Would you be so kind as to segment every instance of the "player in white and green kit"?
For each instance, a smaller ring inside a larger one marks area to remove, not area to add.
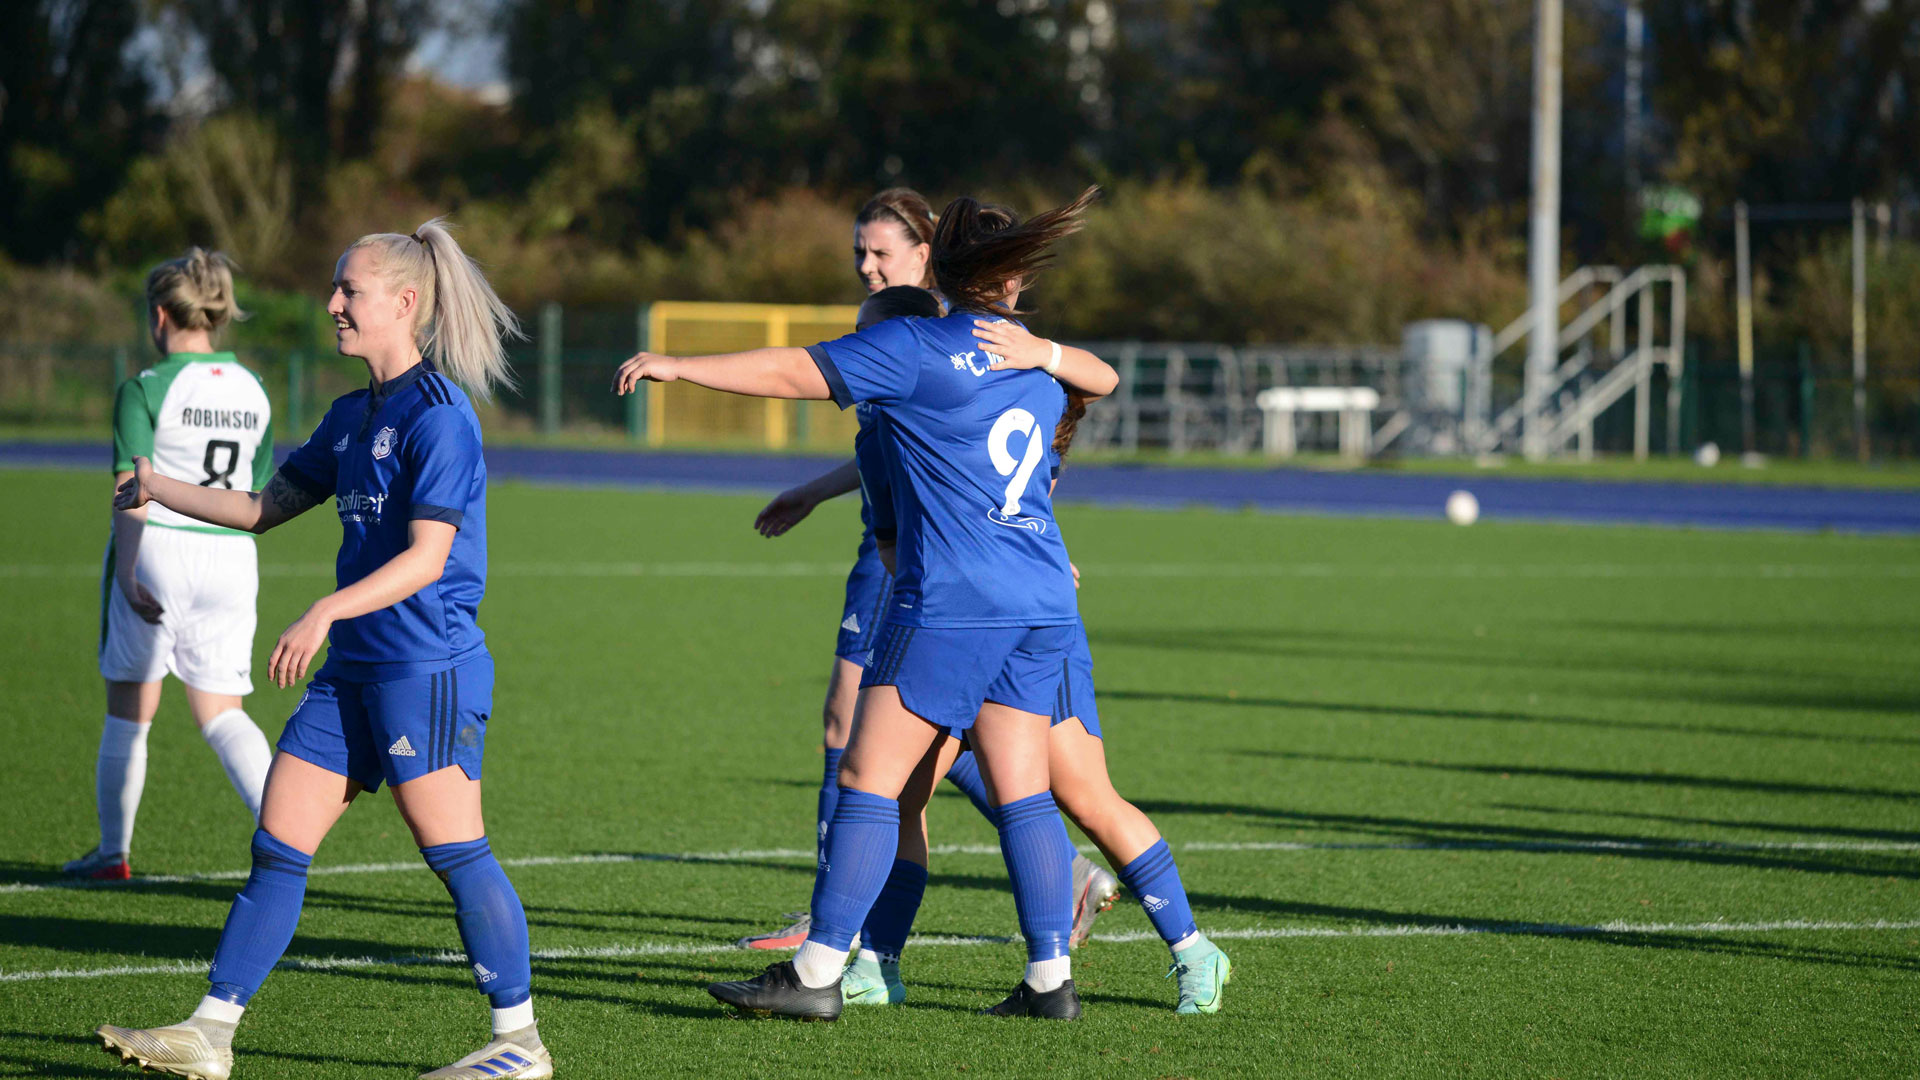
[[[167,672],[184,683],[191,713],[251,815],[257,819],[271,752],[265,736],[242,708],[250,682],[258,575],[253,536],[200,523],[156,504],[115,514],[103,571],[99,666],[107,688],[107,710],[95,775],[100,837],[95,850],[64,866],[69,875],[109,881],[130,877],[129,848],[146,772],[146,741]],[[162,475],[206,486],[257,490],[272,474],[271,408],[259,379],[230,353],[212,351],[212,334],[239,315],[231,273],[224,256],[197,249],[153,269],[147,280],[150,334],[163,360],[118,387],[113,418],[115,484],[133,475],[133,457],[148,457]]]

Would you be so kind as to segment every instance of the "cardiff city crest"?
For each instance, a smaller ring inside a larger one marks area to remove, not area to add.
[[[396,433],[391,426],[381,428],[376,434],[371,445],[372,457],[376,460],[384,459],[391,454]]]

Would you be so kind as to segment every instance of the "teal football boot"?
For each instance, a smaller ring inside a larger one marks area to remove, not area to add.
[[[1216,1013],[1220,1009],[1224,986],[1231,980],[1231,965],[1228,956],[1207,940],[1203,938],[1177,954],[1167,974],[1168,978],[1178,977],[1179,998],[1175,1013],[1184,1015]]]
[[[902,1003],[906,996],[897,961],[887,962],[860,955],[844,970],[841,986],[845,1005],[892,1005]]]

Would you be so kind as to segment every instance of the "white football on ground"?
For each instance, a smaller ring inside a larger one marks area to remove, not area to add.
[[[1447,497],[1445,511],[1448,520],[1457,525],[1464,526],[1471,525],[1477,520],[1479,513],[1479,504],[1477,498],[1470,492],[1463,490],[1456,490]]]

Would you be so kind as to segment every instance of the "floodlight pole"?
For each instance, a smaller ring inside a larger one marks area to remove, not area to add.
[[[1852,202],[1852,354],[1854,442],[1858,459],[1864,463],[1870,459],[1866,410],[1866,214],[1864,201],[1857,198]]]
[[[1532,202],[1529,250],[1529,285],[1532,320],[1524,384],[1523,452],[1530,461],[1546,457],[1548,426],[1545,414],[1550,382],[1557,366],[1559,257],[1562,53],[1562,0],[1536,0],[1536,26],[1532,147]]]
[[[1643,94],[1645,23],[1641,0],[1628,0],[1625,12],[1625,50],[1623,120],[1623,149],[1626,194],[1629,200],[1629,215],[1638,209],[1637,202],[1641,181],[1640,165],[1642,134],[1642,98]]]
[[[1743,454],[1753,454],[1755,450],[1753,318],[1748,209],[1743,199],[1735,204],[1736,289],[1737,339],[1739,373]]]

